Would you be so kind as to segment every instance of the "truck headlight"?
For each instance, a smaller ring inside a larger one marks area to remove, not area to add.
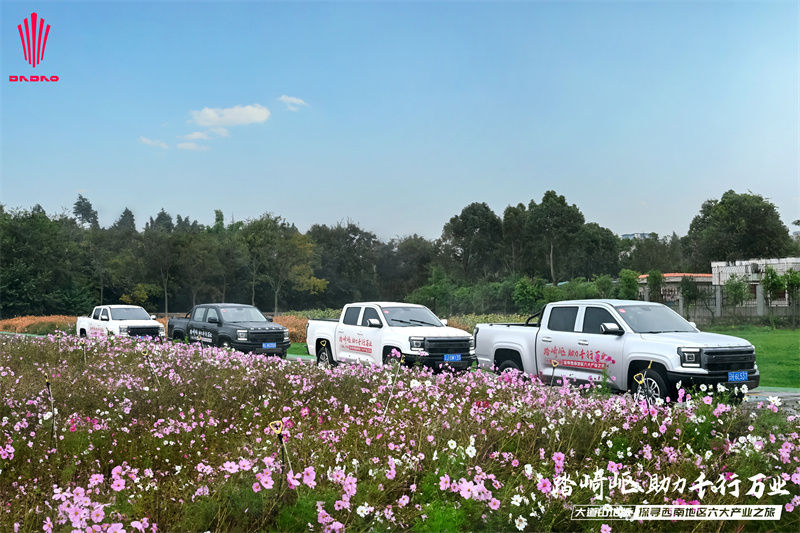
[[[165,336],[165,330],[164,326],[159,326],[159,336]]]
[[[424,347],[425,337],[409,337],[410,350],[421,351]]]
[[[284,341],[288,341],[289,339],[289,332],[287,328],[285,331],[284,329]]]
[[[686,348],[680,347],[676,350],[681,359],[681,366],[688,367],[694,367],[699,368],[700,366],[701,348]]]
[[[475,349],[475,339],[474,337],[470,337],[469,347],[470,351],[474,351]]]
[[[244,341],[248,340],[247,339],[247,330],[237,330],[237,340]]]
[[[119,329],[119,335],[122,336],[127,336],[128,334],[128,326],[120,326]]]

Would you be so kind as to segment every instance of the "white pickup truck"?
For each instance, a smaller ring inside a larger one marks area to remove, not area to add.
[[[456,370],[469,369],[476,361],[473,336],[468,332],[447,326],[445,322],[441,321],[426,307],[413,304],[380,302],[346,304],[339,319],[312,319],[308,321],[306,336],[309,354],[316,356],[319,365],[334,366],[340,362],[374,364],[386,364],[393,350],[400,352],[408,366],[417,363],[438,369],[443,365]]]
[[[641,391],[648,397],[675,397],[677,382],[684,386],[721,384],[730,389],[744,384],[751,390],[759,385],[760,376],[755,360],[755,348],[747,341],[731,336],[700,332],[695,326],[664,305],[650,302],[617,300],[574,300],[547,304],[537,324],[530,317],[525,324],[478,324],[474,331],[479,365],[502,371],[515,369],[539,376],[546,385],[565,377],[581,383],[602,381],[604,371],[611,380],[607,382],[611,389]]]
[[[154,316],[148,314],[142,307],[130,305],[106,305],[95,307],[89,317],[77,317],[76,330],[80,337],[95,336],[106,336],[111,335],[137,337],[150,337],[164,339],[165,335],[165,329],[163,325],[156,321]]]

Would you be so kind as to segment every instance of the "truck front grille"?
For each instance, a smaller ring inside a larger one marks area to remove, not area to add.
[[[282,331],[272,332],[254,332],[252,331],[248,333],[248,340],[252,342],[257,342],[261,343],[270,342],[281,343],[284,339],[284,335]]]
[[[160,328],[156,326],[143,326],[138,327],[128,327],[128,335],[132,337],[157,337],[159,334]]]
[[[754,347],[736,347],[734,348],[708,348],[703,350],[703,367],[711,372],[716,371],[755,370],[755,351]]]
[[[437,357],[441,357],[446,354],[469,354],[470,350],[470,342],[469,338],[448,338],[428,338],[425,340],[424,351],[431,356]]]

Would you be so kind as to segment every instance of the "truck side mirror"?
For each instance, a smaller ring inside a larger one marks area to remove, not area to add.
[[[603,334],[613,335],[620,336],[624,334],[624,330],[616,323],[601,323],[601,330]]]
[[[151,320],[156,320],[156,315],[152,314],[149,315]]]
[[[368,318],[368,327],[379,328],[383,327],[379,319],[374,318],[370,318],[369,320]]]
[[[441,322],[444,326],[448,326],[448,320],[446,319],[442,319],[440,320]]]
[[[218,324],[220,323],[220,321],[218,317],[209,317],[208,320],[209,323]]]
[[[109,316],[107,315],[101,315],[100,321],[109,321]]]

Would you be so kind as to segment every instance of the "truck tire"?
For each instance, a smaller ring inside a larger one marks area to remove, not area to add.
[[[320,346],[317,350],[317,363],[320,367],[331,368],[335,367],[335,363],[332,359],[329,347],[327,346]]]
[[[86,338],[87,337],[85,329],[81,329],[80,331],[80,335],[78,335],[82,338]]]
[[[522,370],[514,359],[507,359],[501,363],[498,369],[498,374],[502,374],[507,371],[512,370],[516,370],[521,372]]]
[[[641,386],[637,381],[633,380],[633,392],[635,397],[640,396],[644,398],[650,403],[654,402],[658,398],[665,401],[669,393],[667,387],[666,380],[659,371],[652,369],[642,371],[645,377]]]
[[[227,349],[231,348],[231,343],[229,339],[225,338],[224,338],[220,340],[219,345],[221,348],[225,348]]]

